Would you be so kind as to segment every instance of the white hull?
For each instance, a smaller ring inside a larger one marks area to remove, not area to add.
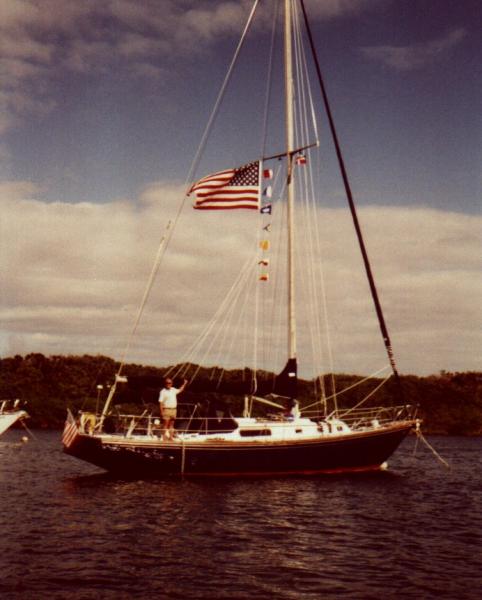
[[[27,416],[26,412],[22,410],[18,410],[20,411],[16,411],[5,413],[0,413],[0,435],[4,433],[8,429],[17,421]]]

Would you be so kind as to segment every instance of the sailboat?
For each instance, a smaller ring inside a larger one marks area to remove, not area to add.
[[[418,422],[413,408],[406,405],[391,343],[356,210],[305,6],[303,0],[285,0],[281,19],[276,5],[274,23],[282,23],[284,103],[283,147],[268,153],[263,139],[261,156],[233,169],[221,163],[213,172],[198,179],[192,176],[200,161],[195,161],[188,178],[186,197],[200,218],[220,218],[224,211],[252,213],[257,233],[254,258],[247,261],[205,329],[186,354],[187,359],[166,370],[163,377],[130,375],[126,370],[125,353],[101,411],[68,414],[62,438],[65,453],[122,476],[226,477],[311,475],[375,471],[386,467],[386,462]],[[334,147],[363,264],[386,357],[382,368],[338,390],[330,351],[322,350],[321,337],[334,338],[328,326],[324,329],[319,322],[329,312],[319,260],[321,254],[315,224],[318,211],[312,190],[315,178],[310,174],[320,147],[312,88],[308,80],[313,75]],[[191,358],[208,356],[194,350],[202,347],[217,348],[220,362],[226,354],[223,348],[238,348],[246,343],[245,329],[248,322],[255,325],[254,361],[233,373],[220,364],[202,365]],[[170,435],[159,418],[157,396],[166,378],[185,381],[190,402],[179,402],[174,434]],[[308,385],[301,377],[301,343],[308,339],[299,333],[300,315],[311,309],[308,326],[313,357],[327,356],[331,374],[315,376]],[[278,355],[285,353],[277,376],[259,368],[262,309],[284,322],[282,343],[273,338],[281,329],[273,326],[264,343]],[[141,316],[177,224],[176,218],[163,238],[128,343],[137,332]],[[202,141],[203,149],[230,77],[260,2],[255,0]],[[374,405],[375,394],[387,383],[397,401],[387,405]],[[118,399],[132,404],[136,397],[143,403],[142,410],[125,414],[113,409]],[[242,310],[233,307],[244,294],[253,294],[255,301],[244,302],[254,310],[246,321],[241,318]],[[307,279],[309,291],[301,312],[297,305],[299,279]],[[343,402],[343,395],[358,385],[364,392],[347,406]],[[278,227],[276,241],[272,235],[277,212],[287,223]],[[314,255],[315,268],[310,273],[305,265],[309,253]],[[269,255],[275,243],[286,249],[286,254]],[[214,324],[219,320],[225,337],[215,337]],[[286,276],[286,283],[275,288],[275,276]],[[277,184],[277,197],[265,183],[271,180]],[[306,211],[302,227],[299,222],[304,198]],[[154,408],[146,402],[146,389],[150,390]],[[233,334],[234,322],[241,323],[241,333]],[[301,270],[298,248],[301,243],[303,262]],[[286,297],[286,305],[279,300],[281,291]],[[311,386],[311,401],[306,394],[307,385]]]
[[[27,412],[20,408],[20,400],[14,400],[16,401],[4,400],[0,401],[0,435],[10,428],[14,423],[27,417]]]

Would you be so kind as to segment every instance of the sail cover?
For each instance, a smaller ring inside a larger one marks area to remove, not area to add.
[[[297,397],[297,384],[298,380],[297,375],[297,363],[296,358],[290,358],[281,372],[276,378],[274,386],[274,393],[283,396],[293,399]]]

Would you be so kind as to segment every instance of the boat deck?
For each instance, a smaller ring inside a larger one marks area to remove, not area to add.
[[[164,438],[161,430],[154,429],[150,432],[134,432],[93,434],[102,439],[102,443],[119,444],[137,444],[149,446],[162,444],[174,446],[185,445],[209,445],[213,443],[226,445],[271,444],[290,443],[329,440],[356,437],[361,435],[365,436],[371,432],[377,434],[383,431],[390,431],[412,427],[415,423],[411,420],[404,420],[386,424],[375,423],[353,429],[341,420],[337,419],[321,423],[317,423],[307,418],[301,418],[290,421],[272,421],[263,419],[245,418],[236,419],[238,427],[232,431],[207,433],[176,430],[174,438]]]

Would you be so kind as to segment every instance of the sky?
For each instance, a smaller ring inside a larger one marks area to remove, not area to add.
[[[186,177],[251,6],[250,1],[135,0],[2,0],[0,7],[0,264],[2,276],[0,352],[2,356],[40,352],[47,354],[104,354],[120,358],[163,231],[185,189]],[[347,165],[401,372],[424,375],[441,371],[481,370],[481,225],[480,204],[482,184],[481,35],[482,4],[476,0],[305,0]],[[163,282],[179,275],[181,288],[159,295],[157,326],[143,325],[152,338],[138,345],[129,358],[151,364],[174,362],[220,298],[214,292],[218,274],[235,259],[235,248],[246,239],[240,224],[246,217],[206,220],[193,211],[183,217],[188,239],[174,248]],[[243,51],[248,66],[236,73],[224,103],[234,116],[221,121],[199,169],[235,166],[248,159],[255,139],[248,136],[245,113],[265,85],[259,67],[269,51],[269,25],[261,12]],[[373,368],[360,351],[347,350],[349,330],[356,330],[362,348],[365,335],[345,313],[345,328],[335,330],[343,371],[366,372]],[[328,234],[345,233],[340,205],[341,183],[330,177],[323,207],[319,208],[323,220],[331,219]],[[197,247],[206,234],[219,242],[209,256]],[[347,256],[340,270],[356,278]],[[240,130],[247,149],[241,151]]]

